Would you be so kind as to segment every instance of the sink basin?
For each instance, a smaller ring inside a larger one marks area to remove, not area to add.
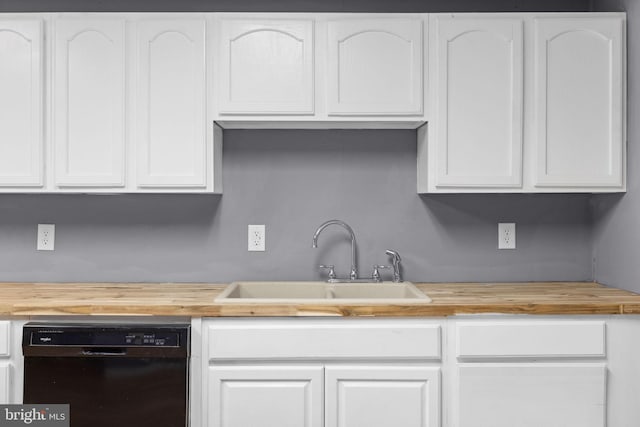
[[[431,299],[409,282],[397,283],[388,282],[376,283],[337,283],[315,282],[233,282],[214,300],[219,303],[244,303],[295,304],[398,304],[416,303],[429,303]]]

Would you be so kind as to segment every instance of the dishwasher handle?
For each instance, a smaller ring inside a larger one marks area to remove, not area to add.
[[[128,351],[124,348],[116,347],[117,348],[101,347],[96,348],[83,348],[81,352],[83,356],[89,356],[87,357],[96,356],[106,357],[121,356],[126,356]]]

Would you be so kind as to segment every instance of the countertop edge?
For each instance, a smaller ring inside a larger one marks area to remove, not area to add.
[[[602,285],[595,282],[456,283],[415,283],[434,300],[430,303],[413,303],[409,305],[337,304],[215,304],[214,299],[224,288],[225,284],[188,283],[12,283],[0,283],[0,316],[142,316],[235,317],[439,317],[476,314],[541,315],[640,315],[640,295],[627,291]]]

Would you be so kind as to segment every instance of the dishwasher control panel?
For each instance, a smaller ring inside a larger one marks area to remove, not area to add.
[[[177,335],[169,335],[165,334],[159,335],[155,333],[141,332],[131,332],[125,336],[125,344],[129,346],[132,345],[141,345],[164,346],[177,346]]]
[[[58,325],[54,327],[41,325],[35,326],[28,325],[24,330],[23,344],[31,346],[46,346],[50,347],[57,346],[108,347],[179,347],[185,345],[185,333],[172,327],[162,328],[155,327],[117,326],[93,325],[81,326],[77,325],[63,326]]]

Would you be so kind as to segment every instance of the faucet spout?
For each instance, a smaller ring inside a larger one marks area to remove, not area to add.
[[[400,268],[400,264],[401,260],[400,256],[398,252],[394,250],[387,249],[385,252],[388,255],[392,257],[392,263],[394,271],[394,277],[393,281],[397,283],[401,282],[403,281]]]
[[[357,279],[358,275],[357,271],[356,250],[356,238],[352,228],[347,224],[343,221],[334,219],[335,220],[330,220],[320,225],[314,234],[312,242],[312,247],[317,249],[317,241],[320,234],[325,228],[331,225],[338,225],[344,228],[350,234],[351,242],[351,266],[350,279],[353,280]]]

